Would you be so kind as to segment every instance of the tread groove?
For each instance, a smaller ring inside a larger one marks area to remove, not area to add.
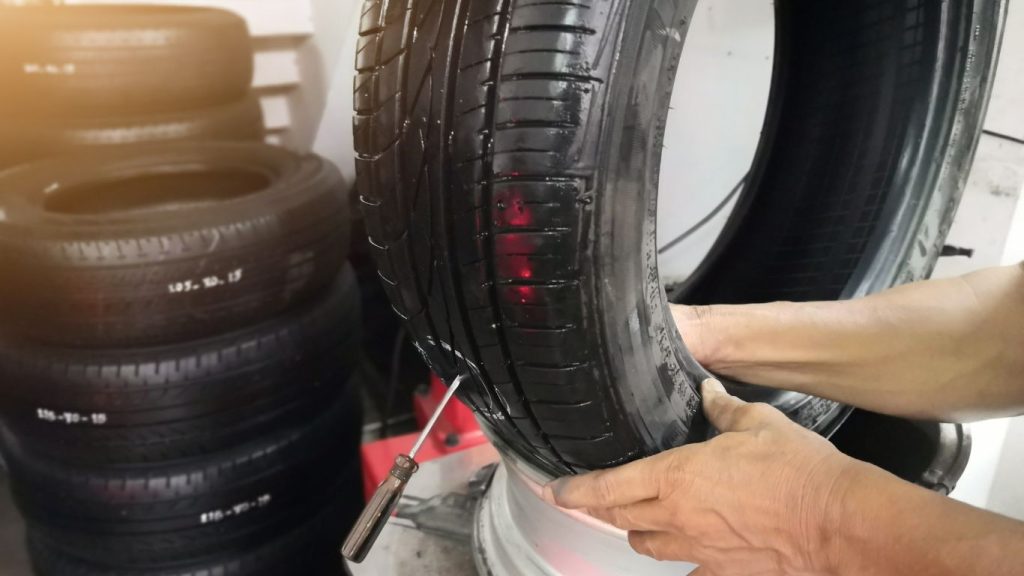
[[[563,0],[550,0],[546,1],[543,1],[519,4],[518,7],[523,8],[541,6],[563,6],[584,9],[590,9],[591,5]]]
[[[588,35],[594,35],[598,32],[595,29],[581,26],[550,24],[536,24],[534,25],[529,25],[513,27],[509,29],[509,33],[536,32],[553,32]]]
[[[556,49],[526,49],[509,52],[506,55],[527,54],[555,54],[578,55],[582,55],[579,51]]]
[[[499,79],[503,82],[525,81],[534,80],[559,81],[590,82],[603,83],[603,79],[585,74],[576,74],[560,72],[521,72],[502,75]]]
[[[571,122],[548,121],[538,120],[518,120],[501,123],[496,126],[496,130],[501,131],[520,129],[537,128],[568,129],[575,129],[580,127],[579,123]]]

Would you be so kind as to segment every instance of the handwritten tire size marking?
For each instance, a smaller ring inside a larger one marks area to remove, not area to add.
[[[68,76],[76,74],[77,71],[75,63],[55,63],[33,62],[27,62],[22,64],[22,70],[24,74],[31,76]]]
[[[227,508],[211,510],[200,515],[200,524],[205,525],[220,522],[249,512],[267,507],[272,502],[272,495],[268,493],[259,496],[254,499],[241,502]]]
[[[173,294],[188,293],[212,289],[237,283],[241,281],[243,277],[243,269],[239,268],[228,272],[225,276],[217,275],[211,275],[196,279],[188,279],[170,283],[168,286],[168,293]]]
[[[101,426],[107,424],[108,420],[108,415],[104,413],[88,413],[69,411],[60,411],[43,408],[37,408],[35,413],[37,419],[49,423],[69,425],[82,425]]]

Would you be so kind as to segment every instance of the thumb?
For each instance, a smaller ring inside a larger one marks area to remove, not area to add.
[[[738,431],[745,431],[759,426],[763,421],[764,414],[763,409],[770,409],[763,405],[750,404],[728,393],[720,381],[714,378],[708,378],[702,382],[701,388],[705,415],[714,427],[721,432]]]

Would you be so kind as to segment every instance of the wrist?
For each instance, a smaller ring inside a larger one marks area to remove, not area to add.
[[[728,342],[728,336],[723,338],[722,334],[726,327],[720,311],[724,306],[694,306],[672,305],[670,309],[676,326],[684,342],[686,348],[698,363],[713,372],[719,372],[718,365],[722,356],[721,348],[724,342]]]
[[[899,544],[908,534],[920,529],[916,516],[930,497],[935,496],[924,489],[910,484],[875,466],[850,458],[850,464],[836,490],[832,504],[829,508],[827,521],[831,534],[828,544],[828,575],[847,576],[888,572],[903,564],[903,555],[911,555],[910,541]]]
[[[681,306],[673,307],[673,315],[687,348],[699,362],[713,372],[758,383],[766,377],[796,375],[820,362],[827,353],[821,345],[831,337],[832,320],[843,312],[833,303],[804,303],[776,302],[764,304],[744,305],[722,305],[691,307]]]
[[[867,574],[923,574],[947,576],[967,574],[1009,574],[1024,561],[1024,548],[1018,546],[1024,537],[1024,524],[959,502],[904,481],[878,468],[855,460],[858,466],[846,474],[831,509],[828,522],[833,526],[827,545],[827,564],[819,572],[833,576],[861,576]]]
[[[823,540],[822,544],[824,565],[820,566],[821,572],[831,576],[843,576],[848,573],[850,558],[856,558],[858,553],[851,534],[857,532],[859,523],[862,519],[865,505],[871,506],[871,502],[861,502],[863,491],[859,489],[866,483],[872,481],[871,476],[862,467],[862,463],[851,458],[844,467],[832,488],[826,495],[826,500],[823,508],[824,512],[821,527]]]
[[[848,570],[850,558],[858,553],[850,546],[849,533],[852,522],[859,522],[865,505],[870,506],[871,502],[862,502],[863,495],[862,488],[865,484],[874,482],[870,473],[871,466],[835,450],[833,454],[825,458],[812,470],[805,470],[803,474],[804,482],[797,517],[801,525],[802,541],[801,548],[807,552],[804,561],[808,573],[823,576],[843,576],[853,573]]]

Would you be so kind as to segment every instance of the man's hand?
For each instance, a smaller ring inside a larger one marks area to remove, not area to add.
[[[678,560],[701,564],[701,576],[804,575],[831,573],[835,555],[832,543],[847,478],[852,478],[854,469],[863,465],[841,454],[827,440],[789,421],[782,413],[766,405],[746,403],[727,394],[719,382],[710,379],[703,384],[704,407],[708,419],[722,434],[707,442],[685,446],[619,468],[556,481],[544,488],[545,499],[564,508],[586,509],[589,514],[629,532],[629,542],[636,551],[659,560]]]
[[[909,284],[864,298],[837,302],[755,304],[735,306],[673,307],[673,314],[685,343],[698,362],[714,373],[748,383],[798,391],[895,416],[946,421],[966,421],[1024,413],[1024,266],[987,269],[959,278]]]
[[[554,481],[544,488],[544,499],[563,508],[579,509],[629,532],[629,542],[636,551],[659,560],[685,561],[701,565],[694,575],[705,576],[925,576],[1024,576],[1024,524],[965,505],[899,479],[874,466],[843,456],[827,441],[789,421],[782,413],[765,405],[749,404],[728,395],[716,380],[703,383],[705,414],[722,434],[705,443],[688,445],[617,468]]]

